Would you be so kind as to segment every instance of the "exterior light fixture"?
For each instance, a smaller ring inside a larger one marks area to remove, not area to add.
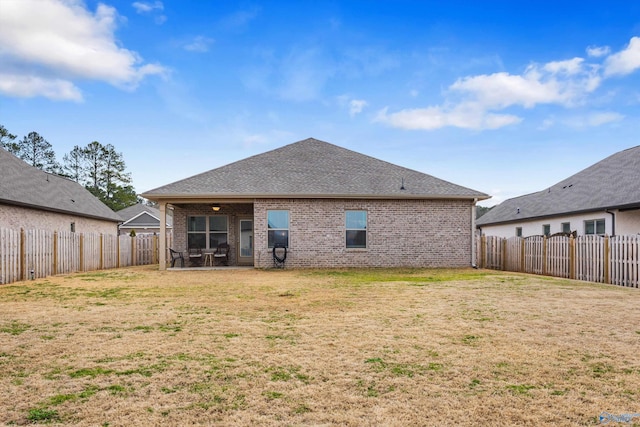
[[[216,212],[220,210],[221,208],[221,207],[217,205],[213,205],[215,206],[212,206],[212,210]]]

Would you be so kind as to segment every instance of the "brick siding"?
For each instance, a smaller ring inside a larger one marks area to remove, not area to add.
[[[269,268],[273,266],[272,252],[267,246],[267,210],[288,210],[290,222],[289,229],[289,245],[286,262],[286,268],[322,267],[467,267],[471,265],[471,201],[459,200],[369,200],[327,199],[256,199],[253,204],[223,204],[220,212],[212,213],[210,205],[200,204],[174,206],[174,250],[187,251],[187,217],[195,215],[227,215],[229,227],[230,263],[236,265],[237,237],[237,217],[254,217],[254,265],[259,268]],[[345,210],[367,210],[367,249],[347,249],[345,243]]]
[[[117,222],[95,219],[72,215],[10,205],[0,205],[0,227],[15,229],[22,228],[26,230],[30,229],[71,232],[71,223],[75,223],[75,231],[78,233],[96,233],[116,235],[118,234]]]
[[[267,246],[267,210],[281,209],[290,211],[289,246],[286,263],[287,267],[463,267],[471,266],[471,202],[456,200],[365,200],[319,199],[258,199],[254,205],[255,266],[265,268],[273,266],[273,256]],[[367,210],[367,249],[347,249],[345,243],[345,210]]]

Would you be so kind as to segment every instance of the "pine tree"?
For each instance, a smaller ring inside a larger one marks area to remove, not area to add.
[[[18,144],[14,142],[17,136],[12,134],[2,125],[0,125],[0,146],[13,154],[17,156],[19,148]]]
[[[55,157],[55,153],[50,143],[36,132],[31,132],[20,141],[17,144],[18,147],[17,156],[31,165],[42,170],[53,173],[61,173],[61,168]]]

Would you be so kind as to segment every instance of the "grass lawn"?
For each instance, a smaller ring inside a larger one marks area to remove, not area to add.
[[[615,415],[640,413],[640,290],[566,280],[482,270],[251,270],[159,272],[153,266],[54,277],[0,287],[0,424],[19,425],[42,423],[95,426],[169,425],[339,425],[347,426],[480,425],[598,425],[602,412]],[[621,425],[640,425],[640,415]]]

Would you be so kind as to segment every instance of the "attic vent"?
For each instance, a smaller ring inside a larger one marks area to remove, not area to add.
[[[562,187],[563,189],[570,188],[574,185],[572,184],[568,184],[570,185],[566,185]]]
[[[520,208],[518,207],[516,211],[517,214],[521,213],[520,212]]]
[[[401,190],[405,190],[404,183],[404,178],[402,178],[401,183],[400,191]]]

